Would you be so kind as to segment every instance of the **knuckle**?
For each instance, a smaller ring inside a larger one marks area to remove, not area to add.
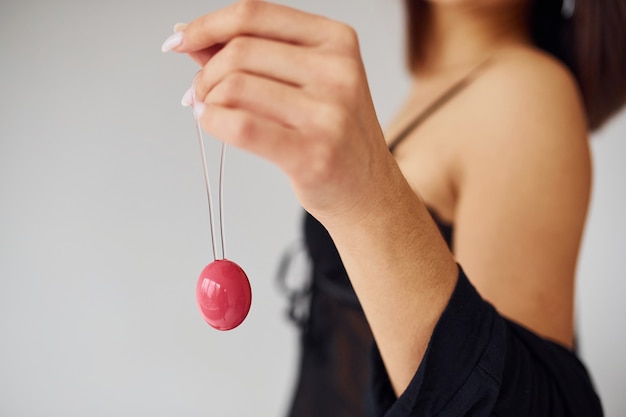
[[[246,0],[237,2],[234,7],[236,25],[240,28],[246,27],[248,22],[250,22],[258,13],[262,2],[251,0]]]
[[[248,43],[245,38],[241,37],[236,37],[230,41],[227,45],[220,53],[221,58],[225,67],[229,69],[233,69],[238,67],[242,62],[244,60],[248,50]]]
[[[338,22],[335,35],[335,40],[337,43],[338,47],[347,52],[352,52],[359,48],[358,36],[356,30],[352,27],[346,24]]]
[[[244,93],[246,82],[246,77],[240,73],[233,73],[226,76],[215,90],[214,95],[214,100],[223,104],[232,106],[237,104]]]
[[[238,36],[229,41],[225,49],[230,53],[236,56],[240,56],[244,54],[247,50],[247,42],[248,44],[246,37]]]
[[[362,80],[360,68],[357,62],[351,59],[342,57],[339,57],[328,63],[328,71],[326,75],[326,81],[334,96],[338,98],[342,101],[351,101],[358,98],[358,94]]]

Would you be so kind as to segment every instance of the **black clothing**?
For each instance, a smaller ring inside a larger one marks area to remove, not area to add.
[[[308,297],[309,308],[308,317],[299,320],[302,324],[300,375],[289,417],[329,416],[338,417],[363,416],[370,372],[369,367],[369,355],[373,337],[358,300],[354,292],[342,263],[338,261],[339,255],[326,229],[306,212],[304,223],[306,246],[312,265],[312,277]]]
[[[401,417],[424,416],[453,417],[469,416],[530,417],[598,417],[603,415],[601,405],[585,369],[574,353],[555,343],[543,339],[519,325],[500,316],[492,306],[481,298],[460,268],[459,278],[452,296],[434,331],[424,358],[410,385],[400,397],[396,398],[365,318],[331,238],[321,224],[308,214],[305,218],[306,242],[313,266],[313,277],[310,292],[310,314],[303,327],[299,382],[289,416],[294,417],[326,416],[341,417]],[[451,237],[452,228],[433,217],[445,236]]]
[[[432,335],[428,349],[418,370],[406,391],[397,400],[378,352],[373,348],[373,392],[371,406],[372,416],[397,417],[422,416],[457,417],[463,416],[536,417],[597,417],[603,415],[602,408],[586,370],[574,353],[559,345],[543,339],[526,329],[500,316],[495,309],[481,298],[460,269],[459,278],[453,294]]]

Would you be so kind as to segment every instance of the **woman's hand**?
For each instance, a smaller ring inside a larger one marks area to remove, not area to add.
[[[283,6],[259,1],[244,0],[194,20],[167,43],[175,51],[189,54],[203,67],[195,82],[195,108],[205,131],[225,142],[263,157],[274,163],[287,174],[300,201],[307,210],[319,217],[339,213],[362,216],[376,199],[392,159],[387,150],[371,99],[355,31],[344,24]]]
[[[373,107],[355,33],[346,25],[279,5],[253,0],[243,0],[228,7],[197,19],[165,42],[164,49],[188,54],[203,67],[195,83],[195,109],[205,130],[223,141],[268,159],[287,174],[301,204],[327,228],[334,240],[374,335],[396,392],[401,393],[409,383],[421,361],[434,327],[455,285],[458,267],[425,208],[408,184],[387,147]]]

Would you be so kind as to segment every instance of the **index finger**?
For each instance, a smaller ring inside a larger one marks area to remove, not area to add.
[[[326,39],[331,21],[321,16],[300,11],[286,6],[254,0],[242,0],[222,9],[205,15],[191,22],[184,30],[182,42],[172,49],[177,52],[190,53],[208,48],[215,45],[226,43],[235,37],[245,35],[266,38],[296,44],[311,46],[319,45]]]

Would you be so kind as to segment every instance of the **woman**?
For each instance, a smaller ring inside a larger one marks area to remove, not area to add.
[[[410,67],[415,84],[387,135],[383,134],[374,112],[354,30],[345,25],[279,5],[256,1],[242,1],[193,21],[166,40],[163,49],[190,54],[203,68],[195,88],[195,109],[204,129],[217,138],[270,160],[286,173],[302,206],[311,214],[306,223],[307,242],[314,265],[311,317],[304,338],[303,369],[292,413],[296,416],[355,416],[364,414],[393,416],[528,415],[601,415],[601,408],[585,370],[574,355],[573,298],[576,260],[588,204],[591,171],[587,136],[623,104],[626,94],[624,78],[624,3],[579,0],[571,20],[562,17],[560,0],[469,0],[407,1]],[[597,31],[616,25],[609,45]],[[370,336],[376,341],[371,357],[372,379],[368,385]],[[357,309],[351,305],[351,287],[358,298]]]

